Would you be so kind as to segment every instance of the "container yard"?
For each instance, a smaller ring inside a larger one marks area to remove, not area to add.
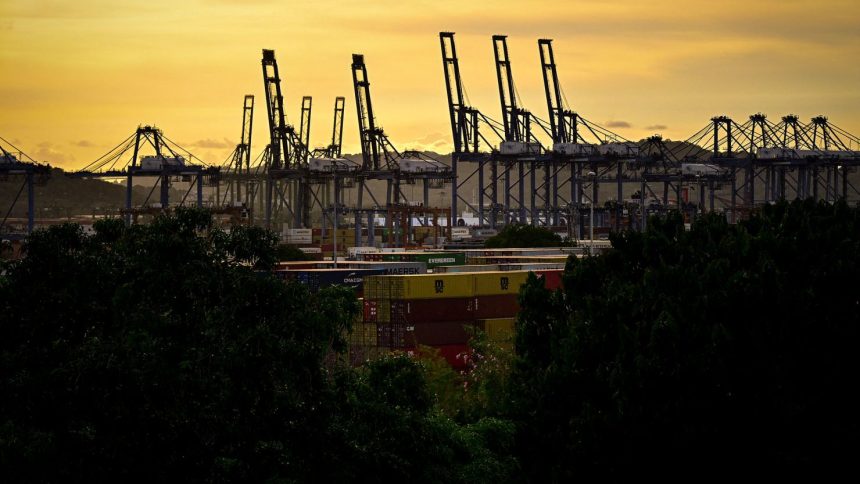
[[[349,337],[351,361],[357,365],[391,351],[420,352],[422,347],[434,348],[454,369],[466,370],[470,338],[478,331],[482,331],[488,341],[501,348],[512,350],[515,320],[519,309],[517,294],[531,271],[544,280],[545,287],[553,290],[561,287],[561,275],[568,257],[582,257],[583,247],[520,248],[498,249],[445,249],[407,250],[392,248],[361,247],[349,249],[350,257],[336,260],[280,261],[273,271],[277,278],[307,285],[312,292],[335,285],[351,287],[360,299],[363,310]]]

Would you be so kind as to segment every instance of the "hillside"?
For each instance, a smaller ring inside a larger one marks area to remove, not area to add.
[[[96,179],[78,179],[68,177],[62,169],[54,168],[50,177],[44,184],[36,186],[35,194],[38,217],[65,217],[75,215],[89,215],[95,213],[105,213],[116,212],[125,205],[126,188],[124,183],[120,184]],[[22,177],[9,177],[6,181],[0,180],[0,210],[5,214],[23,182]],[[135,205],[141,205],[146,199],[152,188],[136,184],[133,188],[132,200]],[[27,203],[25,188],[11,213],[11,217],[26,217]],[[185,194],[184,190],[171,189],[171,200],[178,200]],[[159,195],[157,188],[149,198],[150,202],[157,202]],[[144,179],[148,182],[154,183],[156,179]]]

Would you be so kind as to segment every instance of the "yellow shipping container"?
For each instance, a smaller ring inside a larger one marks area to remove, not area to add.
[[[350,344],[355,345],[359,345],[372,346],[376,344],[377,334],[377,325],[374,323],[366,323],[363,322],[359,323],[355,323],[349,338]]]
[[[390,322],[391,318],[391,304],[390,299],[379,299],[376,301],[377,307],[377,321],[385,323],[386,322]]]
[[[502,272],[487,272],[465,273],[473,277],[474,283],[474,296],[484,296],[514,294],[518,293],[521,285],[525,282],[528,275],[528,271],[506,271]]]
[[[382,276],[368,276],[364,278],[363,291],[364,298],[367,300],[377,300],[381,298],[382,291],[381,289],[383,282]]]
[[[392,299],[423,299],[446,298],[459,298],[470,297],[474,295],[474,284],[470,273],[452,273],[450,274],[434,274],[378,276],[387,279],[383,284],[389,286],[380,288],[384,297]]]
[[[499,318],[495,319],[487,319],[479,321],[479,327],[481,327],[486,334],[489,341],[498,342],[503,342],[512,341],[515,329],[515,318]]]

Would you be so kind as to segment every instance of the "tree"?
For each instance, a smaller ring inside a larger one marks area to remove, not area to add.
[[[332,411],[326,450],[322,449],[321,457],[327,463],[326,474],[314,476],[318,480],[334,482],[508,482],[518,475],[518,461],[513,457],[514,427],[510,422],[494,418],[482,418],[472,423],[460,424],[434,409],[435,396],[429,391],[427,362],[402,354],[393,354],[371,362],[359,371],[341,373],[337,379],[338,393],[341,397],[336,410]]]
[[[512,378],[509,415],[518,425],[518,454],[528,475],[536,481],[598,478],[612,481],[653,476],[701,480],[743,472],[767,472],[770,479],[849,468],[858,448],[860,398],[849,388],[860,375],[855,349],[860,311],[855,287],[860,270],[860,211],[840,202],[833,205],[803,201],[765,207],[763,213],[733,227],[716,215],[703,216],[687,232],[679,215],[652,220],[646,233],[631,232],[612,235],[613,248],[602,256],[568,261],[563,294],[550,295],[534,278],[522,289],[516,346],[519,357]]]
[[[483,419],[463,425],[437,411],[437,397],[429,390],[427,366],[413,358],[396,354],[357,370],[338,363],[338,358],[359,307],[352,289],[334,287],[312,294],[301,284],[286,284],[266,273],[275,260],[275,235],[261,229],[234,227],[229,234],[213,227],[207,212],[180,209],[175,216],[159,216],[150,225],[126,227],[121,221],[99,221],[92,236],[85,235],[79,225],[67,224],[36,232],[26,242],[26,259],[9,263],[0,279],[0,469],[4,482],[113,481],[261,482],[370,481],[451,482],[507,481],[518,469],[512,454],[514,427],[499,419]]]
[[[276,254],[279,261],[309,261],[314,260],[312,256],[306,253],[295,246],[286,244],[279,244],[276,250]]]
[[[254,269],[268,269],[274,261],[274,235],[261,229],[236,227],[228,234],[212,227],[211,217],[204,212],[179,210],[176,216],[159,216],[151,225],[126,227],[119,221],[96,222],[94,236],[86,236],[78,225],[67,224],[36,232],[26,241],[26,259],[13,263],[0,283],[0,394],[0,467],[5,478],[32,482],[48,481],[263,480],[305,471],[302,444],[324,418],[317,415],[329,391],[322,362],[329,350],[344,348],[343,337],[359,307],[352,292],[333,288],[313,296],[301,285],[288,285]]]
[[[509,224],[502,228],[500,232],[486,241],[485,247],[490,248],[504,248],[519,247],[523,248],[536,247],[557,247],[563,245],[561,237],[557,234],[548,229],[524,224]]]

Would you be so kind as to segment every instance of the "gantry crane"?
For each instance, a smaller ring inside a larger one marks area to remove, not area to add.
[[[366,189],[365,182],[373,179],[386,181],[386,202],[381,211],[385,211],[387,206],[400,203],[406,198],[401,189],[401,181],[412,184],[419,180],[423,182],[423,206],[429,206],[429,193],[431,187],[441,188],[445,182],[451,181],[454,175],[449,166],[441,162],[416,151],[398,151],[378,124],[374,114],[367,68],[362,54],[353,54],[351,66],[362,155],[362,165],[360,174],[357,178],[358,185],[357,208],[363,208],[363,193],[367,191],[378,208],[380,205],[371,192]],[[358,241],[361,233],[360,218],[356,216],[356,235]],[[373,227],[369,227],[369,238]],[[428,223],[426,216],[423,223]]]
[[[253,205],[252,198],[256,193],[254,181],[255,175],[252,171],[251,160],[251,146],[254,108],[254,95],[245,95],[243,105],[243,112],[240,142],[229,157],[222,171],[222,179],[227,183],[223,201],[219,195],[218,205],[223,205],[229,194],[231,204],[244,203],[248,208]],[[243,199],[243,186],[245,190]]]
[[[538,39],[538,48],[549,117],[548,132],[552,141],[551,160],[545,165],[549,167],[544,173],[543,193],[551,209],[553,222],[559,219],[559,213],[563,211],[563,197],[558,190],[566,183],[570,183],[570,201],[567,205],[578,210],[586,197],[591,204],[599,204],[599,185],[601,181],[615,182],[617,199],[614,212],[617,228],[619,228],[624,206],[624,184],[635,183],[639,184],[640,206],[644,204],[647,178],[654,172],[657,161],[664,161],[659,165],[665,169],[665,160],[659,157],[665,150],[661,148],[649,149],[649,153],[640,153],[640,146],[596,124],[589,122],[568,106],[560,83],[551,39]],[[649,145],[662,144],[662,137],[652,137],[645,143]],[[583,188],[586,177],[591,186],[590,195],[585,196]],[[558,174],[569,171],[569,177],[560,181]],[[667,174],[662,170],[659,174],[664,181]],[[537,118],[533,118],[540,126],[546,124]],[[587,168],[590,176],[584,177],[583,170]]]
[[[460,200],[478,214],[479,224],[495,228],[500,207],[498,203],[497,163],[493,162],[493,153],[497,152],[499,144],[504,140],[503,126],[498,122],[488,117],[468,102],[465,88],[461,78],[459,61],[453,32],[439,32],[448,106],[454,148],[451,167],[457,178],[451,189],[451,205],[453,216],[457,216]],[[475,207],[459,194],[459,189],[473,177],[477,177],[479,192]],[[469,174],[460,163],[475,163],[475,168]],[[488,197],[490,201],[489,214],[484,202]],[[485,175],[487,166],[490,170],[489,184]]]
[[[304,227],[307,223],[309,209],[308,202],[309,194],[306,185],[306,167],[309,151],[302,139],[302,133],[296,131],[292,125],[287,124],[279,72],[274,50],[263,49],[262,68],[270,138],[266,184],[266,202],[265,225],[271,228],[273,205],[277,203],[278,208],[283,207],[289,212],[292,227]],[[310,101],[306,107],[303,101],[302,122],[307,122],[307,133],[309,136],[310,112]]]
[[[507,35],[493,35],[492,40],[505,140],[501,143],[498,158],[504,167],[504,190],[505,223],[511,222],[511,188],[518,186],[518,196],[516,201],[520,207],[516,217],[520,223],[537,223],[537,209],[536,204],[537,190],[535,173],[539,163],[546,163],[545,150],[532,131],[533,114],[520,105],[516,89],[507,44]],[[526,201],[526,176],[529,172],[531,180],[530,202],[530,212],[527,216]],[[512,186],[511,182],[511,171],[517,166],[518,179]]]
[[[135,132],[112,150],[78,171],[67,174],[74,178],[126,178],[126,200],[124,212],[128,223],[132,222],[137,212],[146,212],[166,210],[170,205],[169,194],[171,185],[174,181],[189,182],[189,187],[179,204],[184,205],[191,191],[196,187],[196,205],[203,207],[203,187],[207,184],[214,186],[220,183],[220,167],[210,166],[165,136],[161,130],[154,126],[147,125],[138,127]],[[132,204],[133,179],[142,177],[156,178],[156,182],[143,204],[147,204],[156,186],[160,186],[160,196],[158,205],[134,208]],[[142,154],[150,148],[153,154]],[[130,152],[132,157],[126,158]]]
[[[5,181],[12,177],[22,176],[23,180],[21,185],[10,202],[8,209],[3,212],[3,217],[0,221],[0,240],[23,238],[24,234],[9,230],[7,223],[23,191],[27,189],[27,221],[26,234],[33,232],[35,217],[35,185],[44,184],[51,175],[51,166],[38,163],[5,139],[0,136],[0,181]]]

